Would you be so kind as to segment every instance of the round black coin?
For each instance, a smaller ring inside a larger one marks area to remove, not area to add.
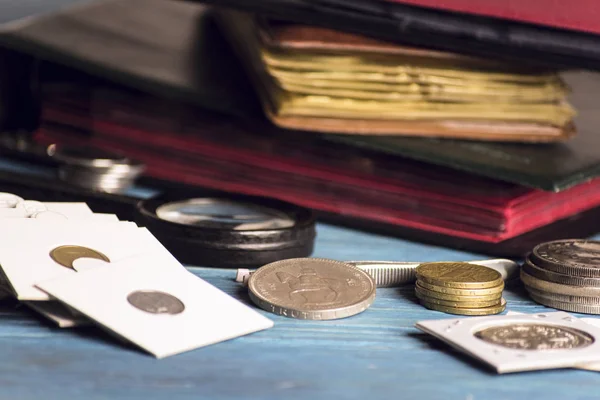
[[[260,266],[283,259],[308,256],[312,254],[316,234],[314,214],[308,209],[278,200],[249,196],[228,194],[193,198],[163,195],[139,202],[137,206],[137,223],[148,228],[181,263],[193,265],[232,268]]]

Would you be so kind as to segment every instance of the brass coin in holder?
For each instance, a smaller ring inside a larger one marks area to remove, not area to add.
[[[73,263],[76,260],[80,258],[89,258],[101,260],[106,262],[110,262],[109,258],[100,252],[86,247],[74,245],[64,245],[55,248],[49,252],[50,257],[58,264],[70,269],[74,270]]]

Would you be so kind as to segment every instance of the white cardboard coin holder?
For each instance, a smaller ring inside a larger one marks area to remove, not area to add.
[[[417,328],[436,337],[462,352],[466,353],[492,367],[500,374],[516,372],[560,368],[568,368],[594,361],[600,361],[600,327],[594,326],[582,321],[566,312],[549,312],[523,315],[509,315],[466,318],[420,321],[415,324]],[[575,329],[582,331],[593,337],[593,343],[587,346],[573,349],[531,350],[514,349],[490,343],[476,337],[475,333],[487,328],[515,324],[537,324],[550,325]]]
[[[71,311],[68,307],[57,301],[25,301],[24,304],[36,312],[40,314],[57,325],[59,328],[71,328],[81,326],[87,326],[92,325],[92,322],[84,316],[78,313]]]
[[[163,268],[153,255],[140,255],[116,263],[112,266],[94,268],[50,281],[38,283],[37,286],[52,296],[114,334],[134,344],[159,358],[168,356],[273,327],[273,322],[256,311],[182,268]],[[182,306],[174,311],[148,312],[131,301],[132,296],[141,292],[157,294],[175,299]]]
[[[49,300],[48,295],[34,287],[37,282],[70,275],[77,272],[55,262],[50,255],[52,249],[65,245],[73,245],[87,247],[102,253],[112,262],[142,253],[161,253],[174,265],[181,266],[176,260],[148,230],[137,227],[134,223],[120,222],[109,222],[65,221],[59,224],[28,219],[10,219],[3,222],[3,228],[0,232],[0,266],[17,299],[38,301]]]

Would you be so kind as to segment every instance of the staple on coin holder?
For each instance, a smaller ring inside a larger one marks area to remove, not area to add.
[[[540,319],[532,315],[512,315],[466,318],[459,319],[463,323],[459,325],[452,325],[452,330],[446,331],[446,328],[456,320],[434,320],[417,322],[416,327],[425,332],[434,336],[455,348],[472,356],[494,368],[499,374],[533,370],[560,368],[568,368],[588,362],[600,361],[600,328],[588,324],[564,312],[543,313],[546,318]],[[564,337],[548,338],[532,336],[512,338],[510,344],[517,347],[513,348],[490,343],[477,337],[476,333],[488,328],[495,327],[506,329],[513,329],[518,333],[518,325],[547,326],[558,328],[563,328]],[[525,348],[536,340],[543,340],[538,346],[542,348],[551,346],[569,345],[577,341],[567,333],[575,331],[581,332],[591,338],[586,344],[571,348],[535,350]]]
[[[15,208],[17,204],[22,202],[25,200],[22,198],[14,194],[5,192],[0,192],[0,208]]]

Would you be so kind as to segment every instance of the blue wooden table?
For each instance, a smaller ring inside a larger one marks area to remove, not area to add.
[[[120,344],[109,336],[94,328],[63,330],[51,326],[26,309],[12,302],[3,304],[0,330],[0,399],[36,400],[41,399],[226,399],[454,399],[469,400],[520,399],[528,397],[598,399],[599,373],[574,370],[560,370],[504,375],[498,375],[413,327],[415,322],[424,319],[454,318],[449,315],[425,309],[416,302],[411,285],[400,288],[378,289],[376,302],[366,312],[346,319],[322,322],[300,321],[264,313],[276,323],[272,329],[161,360]],[[344,260],[376,259],[418,261],[482,259],[481,255],[466,253],[319,224],[315,256]],[[194,273],[245,302],[251,304],[244,289],[234,282],[235,270],[191,268]],[[509,310],[525,312],[549,310],[528,300],[521,286],[508,287],[505,293]]]

